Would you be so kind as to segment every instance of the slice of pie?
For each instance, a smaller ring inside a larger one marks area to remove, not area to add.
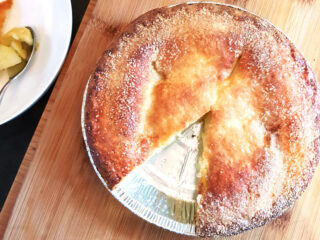
[[[90,151],[98,170],[111,189],[138,165],[144,162],[156,151],[170,142],[175,135],[202,118],[204,122],[202,137],[202,152],[199,159],[201,176],[198,188],[196,224],[197,232],[200,236],[231,235],[262,225],[283,213],[295,200],[307,186],[320,158],[318,153],[320,129],[319,87],[313,73],[302,56],[287,38],[270,24],[256,16],[236,8],[214,4],[204,3],[188,5],[184,4],[170,8],[166,7],[150,11],[132,22],[103,55],[89,83],[85,106],[85,128]]]

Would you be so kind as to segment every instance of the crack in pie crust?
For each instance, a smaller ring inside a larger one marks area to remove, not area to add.
[[[247,12],[231,7],[213,4],[200,3],[189,5],[183,4],[170,8],[166,7],[150,11],[129,24],[121,35],[116,38],[100,60],[94,73],[89,82],[85,105],[85,129],[91,155],[100,174],[105,179],[110,190],[138,165],[144,162],[157,150],[169,142],[176,134],[204,116],[204,129],[202,135],[203,150],[199,159],[201,177],[199,181],[197,202],[196,231],[199,236],[231,235],[260,226],[283,213],[303,191],[311,179],[319,160],[319,88],[314,74],[303,57],[289,40],[269,23]]]

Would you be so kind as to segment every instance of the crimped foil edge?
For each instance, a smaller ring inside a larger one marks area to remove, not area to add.
[[[195,224],[186,224],[178,222],[163,216],[159,215],[150,209],[145,207],[137,201],[129,196],[126,192],[122,190],[122,188],[116,186],[112,192],[116,199],[118,199],[122,204],[128,208],[137,215],[142,218],[145,219],[151,223],[152,223],[163,228],[174,232],[191,236],[196,236],[195,231]]]

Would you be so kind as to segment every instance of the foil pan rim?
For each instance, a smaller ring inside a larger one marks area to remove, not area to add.
[[[181,223],[160,215],[156,213],[150,209],[145,207],[142,205],[137,201],[136,201],[128,195],[121,188],[116,186],[114,190],[111,191],[114,197],[135,214],[151,223],[156,225],[167,230],[169,230],[177,233],[186,235],[191,236],[197,236],[195,233],[195,224],[187,224]]]

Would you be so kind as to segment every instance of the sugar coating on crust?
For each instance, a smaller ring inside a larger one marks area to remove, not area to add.
[[[318,163],[319,119],[319,92],[317,83],[314,75],[302,56],[285,36],[264,20],[235,8],[211,4],[193,4],[152,10],[132,22],[103,55],[94,74],[90,80],[85,108],[86,133],[92,157],[99,171],[111,189],[136,166],[140,164],[174,135],[206,114],[203,141],[204,148],[201,159],[202,173],[198,193],[197,232],[200,236],[231,235],[262,225],[281,214],[290,206],[306,187]]]

